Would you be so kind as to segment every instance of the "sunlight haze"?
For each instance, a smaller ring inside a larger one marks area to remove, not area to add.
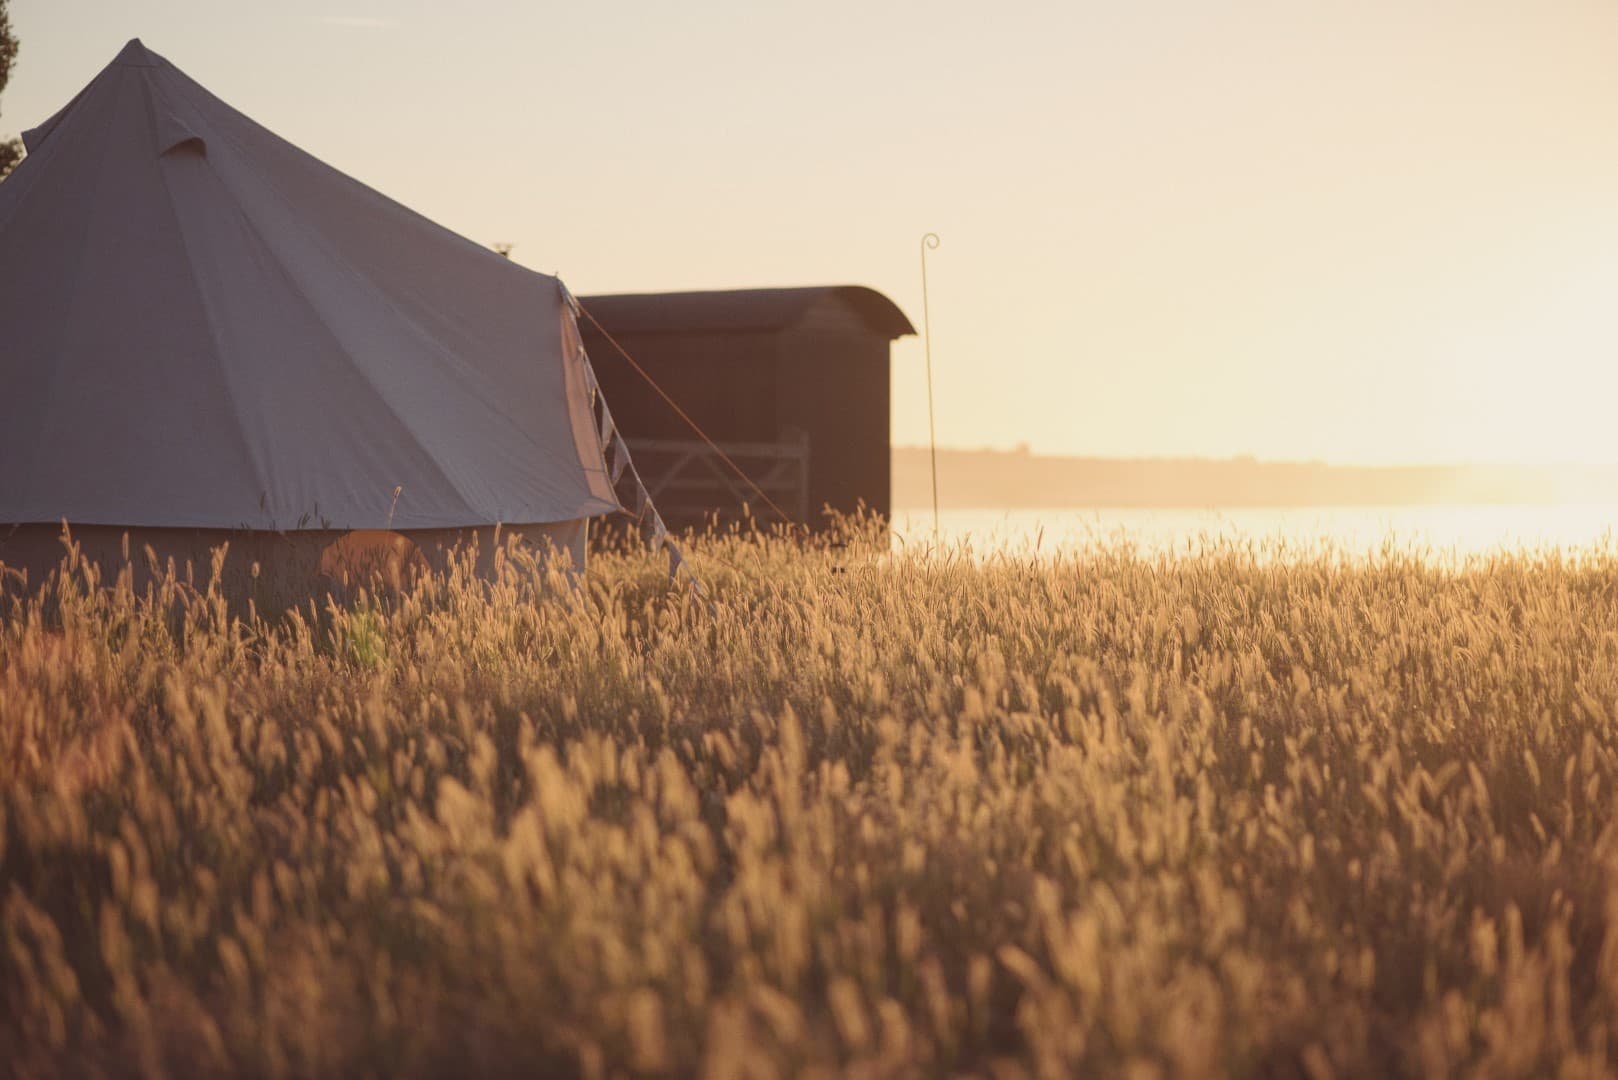
[[[63,105],[134,36],[233,105],[329,163],[480,243],[513,242],[518,261],[561,276],[577,294],[857,282],[886,292],[921,326],[918,238],[931,229],[944,238],[929,263],[939,442],[956,447],[1028,445],[1041,454],[1243,456],[1350,463],[1617,462],[1618,294],[1618,3],[1053,3],[583,4],[377,2],[245,4],[181,0],[12,0],[19,63],[0,105],[0,134],[34,126]],[[921,342],[895,345],[893,443],[919,445],[928,435]]]

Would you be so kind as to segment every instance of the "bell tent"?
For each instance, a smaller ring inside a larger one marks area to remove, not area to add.
[[[198,561],[206,574],[210,548],[230,542],[229,569],[240,576],[254,562],[272,564],[292,580],[314,579],[322,551],[353,530],[386,530],[408,537],[431,560],[449,544],[475,536],[487,547],[495,528],[556,543],[582,564],[587,520],[621,509],[604,451],[616,449],[580,339],[571,298],[556,278],[529,271],[413,212],[307,154],[227,105],[136,40],[56,115],[24,136],[28,156],[0,187],[0,563],[38,575],[57,563],[64,520],[89,558],[120,565],[124,549]]]

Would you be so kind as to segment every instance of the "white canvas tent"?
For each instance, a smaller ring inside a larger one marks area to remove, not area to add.
[[[317,160],[228,106],[138,41],[133,41],[63,110],[24,136],[29,155],[0,187],[0,563],[57,560],[62,520],[98,551],[119,546],[126,530],[134,544],[195,558],[225,538],[243,561],[279,554],[304,566],[345,530],[394,530],[427,548],[493,526],[552,537],[581,556],[587,519],[618,510],[592,403],[594,386],[562,285],[448,231]]]

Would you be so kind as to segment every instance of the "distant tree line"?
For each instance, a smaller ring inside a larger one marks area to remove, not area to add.
[[[9,0],[0,0],[0,93],[6,87],[16,60],[19,44],[11,25],[9,17]],[[0,179],[4,179],[24,156],[24,146],[18,138],[0,139]]]

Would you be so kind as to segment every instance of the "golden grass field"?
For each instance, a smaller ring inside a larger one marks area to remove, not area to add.
[[[458,576],[273,622],[233,616],[221,596],[171,583],[147,598],[70,581],[0,618],[0,1074],[290,1076],[534,1075],[1471,1076],[1612,1076],[1618,1042],[1618,552],[1500,557],[1444,568],[1392,551],[1362,562],[1321,553],[1278,559],[1230,544],[1172,558],[1101,546],[1052,559],[900,554],[862,533],[845,548],[714,537],[688,548],[713,601],[693,604],[644,553],[596,557],[581,588],[514,558],[496,586]]]

